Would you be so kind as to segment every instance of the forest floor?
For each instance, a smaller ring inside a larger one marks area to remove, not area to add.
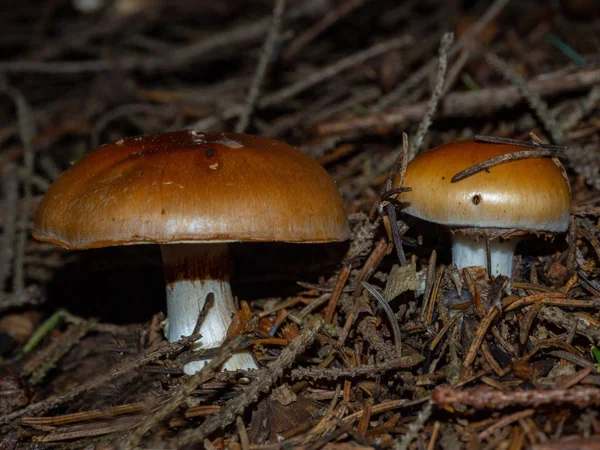
[[[532,1],[242,0],[218,1],[156,0],[6,0],[0,15],[0,172],[0,449],[32,448],[91,449],[141,448],[274,449],[600,449],[600,269],[600,107],[600,12],[594,0]],[[239,309],[230,334],[242,336],[208,352],[218,362],[236,347],[252,350],[261,369],[225,373],[210,365],[192,377],[183,374],[182,365],[192,356],[194,335],[169,344],[164,337],[164,291],[158,247],[143,245],[72,252],[32,239],[33,214],[45,191],[71,163],[99,145],[126,137],[186,128],[203,131],[238,131],[288,141],[325,167],[343,194],[351,228],[351,240],[338,245],[235,244],[232,253],[236,270],[233,283]],[[458,269],[451,264],[449,233],[406,215],[390,191],[393,180],[418,153],[440,145],[477,136],[519,140],[542,157],[559,156],[571,182],[572,198],[570,230],[551,239],[532,237],[519,244],[512,278],[488,277],[484,268]],[[389,239],[384,222],[390,223],[396,239]]]

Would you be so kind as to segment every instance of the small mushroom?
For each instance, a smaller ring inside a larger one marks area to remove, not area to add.
[[[548,236],[566,231],[569,223],[570,207],[570,187],[564,174],[553,160],[546,158],[531,158],[499,164],[454,183],[450,181],[455,174],[491,158],[524,149],[515,145],[497,144],[469,141],[460,141],[435,148],[418,156],[408,164],[404,185],[411,187],[413,191],[400,194],[397,198],[406,206],[402,211],[417,218],[447,226],[452,233],[452,261],[459,268],[474,266],[487,267],[486,240],[489,240],[492,274],[512,276],[514,250],[520,237],[529,234]]]
[[[34,237],[39,240],[54,243],[68,249],[83,249],[132,244],[161,244],[169,319],[168,340],[174,341],[191,334],[208,293],[214,293],[215,301],[200,329],[202,336],[198,342],[205,348],[221,345],[235,309],[230,285],[229,243],[238,241],[316,243],[346,240],[349,232],[342,198],[331,178],[321,166],[293,147],[275,140],[234,133],[201,133],[194,130],[123,139],[96,149],[64,173],[51,187],[42,200],[35,217]],[[243,351],[232,355],[224,365],[227,370],[257,368],[251,352]],[[183,369],[190,375],[204,366],[205,360],[187,364]]]

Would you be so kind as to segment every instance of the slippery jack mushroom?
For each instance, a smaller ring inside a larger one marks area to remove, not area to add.
[[[215,301],[200,329],[202,347],[208,348],[220,345],[224,339],[235,309],[230,284],[229,243],[242,241],[265,242],[321,243],[345,240],[349,233],[342,197],[331,179],[321,166],[293,147],[275,140],[234,133],[203,133],[192,130],[123,139],[96,149],[64,173],[49,189],[37,210],[33,234],[36,239],[57,244],[68,249],[86,249],[122,245],[157,243],[161,245],[165,280],[169,323],[168,340],[172,342],[191,334],[208,293],[213,293]],[[229,370],[258,368],[250,351],[244,350],[232,355],[223,366]],[[207,361],[196,361],[187,364],[183,370],[190,375],[201,369]]]
[[[460,141],[432,149],[419,155],[408,164],[404,184],[411,187],[413,191],[399,194],[398,199],[405,206],[403,212],[421,219],[443,225],[452,231],[452,261],[459,269],[471,266],[487,267],[486,239],[489,243],[492,275],[512,276],[514,250],[521,237],[530,234],[547,236],[566,231],[569,223],[570,207],[570,187],[564,174],[553,160],[546,158],[533,158],[503,163],[454,183],[450,181],[455,174],[491,158],[524,149],[515,145],[497,144],[469,141]]]

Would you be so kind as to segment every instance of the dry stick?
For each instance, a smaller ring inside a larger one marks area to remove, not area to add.
[[[418,153],[424,138],[432,122],[432,118],[437,110],[438,104],[444,92],[445,77],[447,68],[448,58],[448,52],[454,40],[454,33],[445,33],[442,38],[439,50],[438,66],[435,85],[433,90],[425,113],[420,123],[417,131],[411,142],[410,148],[408,154],[408,161],[412,160]]]
[[[333,319],[337,305],[337,303],[343,291],[345,285],[351,272],[351,265],[345,264],[341,269],[339,273],[331,296],[328,303],[325,313],[325,320],[327,323],[331,323]]]
[[[236,419],[236,424],[238,431],[241,448],[243,450],[249,450],[250,448],[249,438],[246,430],[245,425],[241,416],[237,416]]]
[[[304,281],[298,281],[295,283],[306,289],[310,290],[314,290],[325,293],[335,293],[335,284],[333,287],[316,283],[312,283]],[[343,287],[342,292],[346,293],[353,292],[355,288],[349,287]]]
[[[372,396],[364,402],[363,415],[361,418],[357,427],[357,431],[362,438],[366,437],[367,432],[370,425],[371,413],[374,401]]]
[[[82,318],[62,309],[58,311],[60,313],[60,317],[67,323],[80,325],[81,324],[86,324],[89,322],[93,322],[93,331],[100,332],[117,335],[127,334],[131,332],[132,326],[122,325],[124,326],[107,323],[101,323]]]
[[[517,300],[504,309],[505,312],[509,312],[526,305],[534,303],[538,301],[545,305],[552,306],[560,306],[574,308],[596,308],[600,307],[600,302],[597,298],[593,298],[590,300],[578,300],[564,297],[564,294],[560,293],[553,294],[547,293],[542,293],[542,295],[537,294]],[[540,297],[535,298],[536,296]]]
[[[447,95],[440,105],[439,113],[441,117],[466,117],[474,113],[480,113],[513,106],[523,101],[523,96],[518,87],[513,86],[487,88],[475,91],[458,92]],[[393,109],[385,113],[374,114],[342,120],[321,123],[315,127],[316,133],[321,136],[340,134],[349,132],[358,133],[374,133],[387,127],[396,127],[400,125],[414,123],[421,119],[428,106],[426,101]],[[531,92],[543,96],[553,95],[594,86],[600,83],[600,68],[579,70],[565,75],[563,71],[544,75],[525,83],[524,86]]]
[[[561,150],[566,151],[569,147],[565,145],[555,145],[543,143],[539,139],[534,133],[530,133],[531,140],[525,141],[503,137],[475,134],[474,140],[489,143],[511,145],[532,149],[539,149],[539,148],[555,150]]]
[[[432,60],[416,72],[404,83],[380,99],[374,107],[373,112],[379,112],[384,110],[401,99],[404,95],[419,84],[432,73],[435,68],[436,62]],[[449,49],[448,54],[449,58],[453,57],[457,52],[465,43],[470,44],[475,37],[499,14],[511,0],[495,0],[488,9],[460,40]]]
[[[296,316],[300,319],[302,319],[314,311],[322,306],[331,298],[332,294],[326,293],[316,299],[312,301],[309,305],[305,306]]]
[[[480,433],[478,437],[482,440],[488,438],[498,431],[504,427],[509,425],[514,422],[531,416],[535,413],[535,409],[528,409],[526,410],[517,412],[510,415],[504,417]]]
[[[416,420],[409,425],[407,433],[403,436],[401,440],[394,446],[394,450],[407,450],[412,442],[417,436],[431,415],[432,413],[432,403],[430,399],[418,414]]]
[[[490,237],[486,235],[484,236],[485,240],[486,260],[486,273],[485,275],[486,279],[490,279],[492,275],[492,265],[491,258],[490,241]]]
[[[277,0],[273,10],[271,26],[269,32],[261,50],[261,55],[250,88],[244,109],[236,126],[235,131],[239,133],[243,133],[249,125],[250,119],[255,108],[267,70],[268,65],[272,58],[275,50],[275,45],[279,38],[282,20],[286,5],[286,0]]]
[[[557,122],[550,111],[546,103],[542,100],[541,96],[534,91],[528,89],[525,81],[509,64],[493,53],[486,53],[485,58],[489,65],[501,73],[504,77],[515,85],[520,91],[530,106],[536,113],[538,117],[542,122],[546,130],[555,142],[559,143],[564,141],[564,135],[562,125]]]
[[[394,180],[399,174],[399,179],[397,184],[397,188],[403,188],[403,184],[406,176],[406,170],[408,162],[408,157],[409,147],[407,133],[402,133],[402,146],[398,155],[389,173],[386,181],[384,185],[384,189],[380,196],[382,199],[393,187]],[[401,266],[407,266],[408,263],[402,245],[402,237],[399,230],[395,207],[390,201],[384,208],[388,219],[394,245]]]
[[[390,344],[381,334],[377,329],[379,320],[375,317],[371,316],[366,316],[357,324],[357,330],[362,336],[365,344],[368,344],[375,353],[377,357],[384,361],[394,358],[396,355],[393,344]]]
[[[384,192],[381,199],[383,201],[389,201],[399,194],[412,191],[412,188],[408,187],[399,187],[397,188],[393,188],[389,190]]]
[[[567,235],[568,239],[568,249],[566,267],[569,274],[571,274],[575,272],[577,268],[576,254],[577,244],[576,245],[577,237],[577,228],[574,215],[570,215],[569,227]]]
[[[530,334],[530,330],[532,325],[534,321],[541,309],[545,306],[542,302],[538,302],[533,304],[523,317],[520,322],[519,341],[522,345],[525,345]]]
[[[438,298],[439,297],[440,287],[445,269],[445,265],[441,264],[436,270],[435,277],[435,281],[433,282],[431,290],[428,297],[424,298],[421,314],[421,320],[426,326],[430,325],[433,319],[433,315]],[[428,269],[428,277],[429,275],[429,267]]]
[[[213,53],[222,48],[231,48],[240,43],[246,44],[260,39],[269,29],[271,22],[271,18],[267,17],[248,24],[244,24],[221,33],[212,34],[210,38],[204,39],[175,50],[167,58],[163,53],[159,56],[135,56],[122,58],[114,60],[68,61],[0,61],[0,72],[22,72],[63,74],[89,72],[98,72],[118,70],[131,70],[139,68],[147,72],[165,70],[170,71],[187,66],[192,62]],[[310,14],[316,9],[327,3],[323,0],[312,0],[308,1],[297,2],[298,6],[292,9],[285,15],[288,20],[295,20]]]
[[[422,399],[413,400],[403,399],[386,401],[373,406],[371,413],[373,415],[392,410],[399,408],[406,408],[414,406],[425,402],[430,400],[427,398],[420,398]],[[342,421],[345,425],[350,425],[356,420],[360,420],[363,414],[362,409],[343,418]]]
[[[125,444],[125,448],[135,448],[144,435],[168,415],[180,406],[180,405],[200,384],[205,383],[224,362],[230,357],[232,352],[242,343],[242,336],[237,336],[222,346],[221,346],[215,357],[209,362],[198,372],[191,376],[184,385],[180,386],[166,403],[162,404],[154,413],[147,417],[131,435]]]
[[[388,203],[384,208],[388,218],[392,235],[392,239],[395,247],[400,266],[404,267],[408,265],[408,262],[405,255],[402,243],[402,237],[398,225],[398,221],[395,207],[392,203]]]
[[[443,327],[436,336],[431,342],[429,346],[430,350],[433,351],[441,341],[442,339],[454,324],[456,324],[463,316],[463,312],[458,312],[460,313],[455,314],[451,319],[446,322]]]
[[[428,263],[425,282],[425,286],[423,294],[422,308],[421,315],[421,320],[423,320],[425,316],[425,306],[429,300],[432,291],[436,280],[436,272],[437,252],[433,249],[429,258]]]
[[[11,162],[5,162],[2,168],[2,186],[4,194],[3,211],[4,215],[3,222],[3,230],[2,243],[0,249],[0,296],[4,297],[7,278],[12,275],[12,265],[14,257],[14,251],[13,244],[15,240],[17,225],[17,213],[19,196],[18,193],[18,178],[15,164]],[[4,303],[3,297],[0,304]]]
[[[382,193],[382,197],[388,192],[390,192],[393,188],[394,179],[398,176],[399,177],[396,189],[397,188],[402,188],[406,175],[406,170],[408,162],[408,149],[409,151],[408,135],[405,133],[402,134],[402,146],[396,159],[389,173],[384,186],[384,192]]]
[[[383,373],[391,370],[408,369],[420,364],[425,359],[420,355],[413,355],[394,359],[385,362],[369,365],[353,366],[337,368],[297,368],[292,370],[290,374],[293,379],[301,379],[305,378],[334,380],[340,378],[367,376],[374,376],[378,373]]]
[[[589,375],[592,371],[596,372],[596,367],[586,367],[572,376],[568,378],[568,379],[556,384],[556,389],[567,389],[577,384]]]
[[[547,441],[537,443],[528,448],[532,450],[563,450],[567,449],[572,450],[598,450],[598,438],[596,434],[589,437],[567,436],[559,440],[560,434],[557,434],[557,438]],[[557,431],[562,430],[559,427]],[[516,448],[523,448],[522,447],[514,447]]]
[[[102,409],[74,413],[51,417],[23,417],[21,420],[21,425],[38,426],[59,426],[84,421],[98,420],[111,418],[119,415],[136,413],[147,409],[147,404],[140,402],[115,406]]]
[[[334,361],[341,353],[336,350],[332,350],[322,362],[317,365],[317,370],[326,368],[330,366]],[[305,381],[300,381],[291,386],[290,388],[293,392],[297,393],[306,387],[309,383]],[[330,409],[334,408],[332,406]]]
[[[402,357],[402,345],[400,328],[396,319],[394,313],[389,305],[388,301],[376,290],[374,286],[364,280],[361,284],[378,302],[379,304],[385,312],[392,328],[394,338],[394,342],[398,358]]]
[[[213,432],[228,425],[251,404],[255,402],[260,394],[269,391],[277,379],[281,377],[285,369],[292,364],[298,355],[302,354],[307,347],[312,344],[323,325],[323,320],[316,319],[311,321],[293,341],[283,350],[278,358],[267,366],[264,375],[247,386],[242,394],[231,400],[222,408],[218,414],[209,417],[200,427],[183,432],[179,438],[172,442],[177,449],[189,444],[201,442]]]
[[[346,0],[340,4],[327,14],[318,22],[294,39],[282,56],[282,60],[291,60],[298,52],[315,39],[336,22],[343,18],[356,9],[362,6],[367,0]]]
[[[431,436],[430,441],[427,447],[427,450],[435,450],[436,445],[439,434],[441,427],[441,422],[436,420],[434,424],[433,430]]]
[[[459,76],[463,71],[465,66],[469,60],[471,56],[471,50],[463,50],[458,57],[452,66],[447,72],[446,76],[446,80],[444,84],[442,96],[444,96],[450,92],[454,87],[457,81]]]
[[[43,442],[47,443],[79,439],[91,438],[110,434],[115,435],[118,433],[126,432],[139,423],[141,419],[140,415],[129,417],[120,417],[119,419],[110,421],[103,421],[98,423],[88,424],[81,424],[63,427],[52,430],[46,434],[42,435],[35,435],[30,438],[34,443]],[[82,441],[72,444],[78,448],[86,447],[83,445],[77,445]]]
[[[556,307],[545,307],[538,312],[538,317],[553,324],[569,330],[577,323],[576,334],[585,336],[593,342],[600,340],[600,330],[598,327],[591,325],[583,318],[568,314]]]
[[[15,102],[18,120],[19,134],[24,150],[23,161],[24,159],[24,167],[27,172],[27,177],[23,179],[23,196],[20,207],[15,248],[14,267],[13,291],[18,292],[24,291],[25,287],[24,261],[25,255],[25,248],[28,237],[28,225],[31,208],[32,186],[29,176],[34,173],[34,151],[32,143],[37,133],[35,121],[32,110],[24,96],[16,89],[5,84],[1,89]]]
[[[564,150],[539,149],[537,150],[526,150],[509,153],[488,159],[454,175],[451,180],[452,183],[458,182],[468,177],[493,167],[504,163],[533,158],[565,158]]]
[[[499,312],[497,308],[492,308],[480,323],[475,337],[464,359],[463,368],[469,368],[473,362],[481,344],[486,334],[489,327]]]
[[[43,294],[39,287],[35,285],[29,285],[24,291],[5,293],[7,292],[0,292],[0,312],[13,308],[18,308],[27,305],[32,305],[39,304],[43,299]]]
[[[501,409],[516,406],[527,406],[538,407],[542,405],[572,405],[582,409],[596,405],[600,405],[600,388],[588,386],[575,386],[568,389],[535,390],[531,391],[520,390],[514,391],[504,391],[483,387],[462,390],[445,385],[435,388],[432,394],[433,401],[437,406],[442,407],[457,405],[462,405],[479,409]]]

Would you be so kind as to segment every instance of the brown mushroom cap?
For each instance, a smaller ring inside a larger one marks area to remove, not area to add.
[[[33,237],[72,249],[81,249],[139,243],[220,242],[243,241],[322,242],[345,240],[349,234],[342,198],[331,178],[321,166],[293,147],[275,140],[233,133],[203,133],[192,131],[177,132],[123,139],[96,149],[64,173],[49,189],[37,210]]]
[[[518,146],[467,141],[460,141],[435,148],[418,156],[408,164],[404,186],[411,187],[412,191],[399,195],[399,200],[407,204],[404,212],[425,220],[454,227],[498,228],[512,230],[563,232],[568,228],[570,209],[570,189],[564,174],[550,158],[533,158],[504,163],[475,174],[455,183],[451,183],[452,177],[459,172],[483,161],[503,154],[524,150]]]

